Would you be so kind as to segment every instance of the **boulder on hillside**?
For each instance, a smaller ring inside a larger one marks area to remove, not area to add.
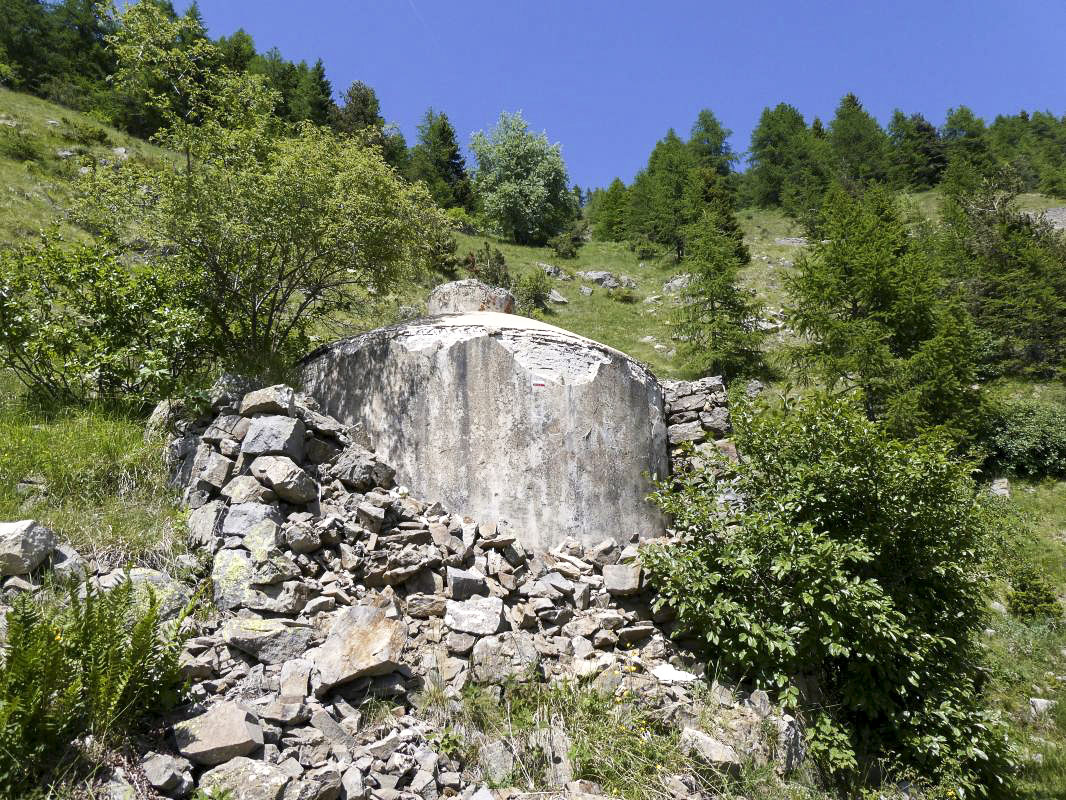
[[[494,288],[476,279],[467,279],[443,284],[433,289],[427,301],[427,311],[430,316],[488,311],[508,314],[514,312],[515,298],[508,290],[498,287]]]
[[[407,627],[404,622],[387,618],[383,609],[365,605],[345,609],[336,616],[326,640],[320,647],[307,653],[317,669],[322,687],[326,688],[345,683],[359,677],[384,675],[400,667],[403,648],[407,640]]]
[[[0,522],[0,576],[22,575],[32,572],[52,553],[56,545],[56,538],[51,530],[33,519],[10,522]]]

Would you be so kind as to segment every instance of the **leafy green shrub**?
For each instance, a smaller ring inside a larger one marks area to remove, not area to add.
[[[516,299],[516,309],[518,313],[529,316],[536,310],[545,310],[548,306],[548,300],[553,284],[546,274],[539,269],[522,275],[511,285],[511,290]]]
[[[34,162],[43,160],[45,154],[43,148],[35,136],[4,125],[0,129],[0,155],[13,160],[23,162]]]
[[[466,210],[460,207],[453,207],[445,210],[445,216],[451,225],[462,232],[471,235],[476,235],[482,232],[477,220]]]
[[[589,224],[582,219],[573,224],[566,230],[549,239],[548,244],[558,257],[569,259],[576,258],[579,250],[584,244],[589,231]]]
[[[607,297],[615,301],[625,304],[635,304],[639,299],[633,291],[627,288],[607,289]]]
[[[565,232],[552,237],[548,241],[548,245],[559,258],[570,259],[576,258],[579,248],[579,244],[569,232]]]
[[[104,739],[128,729],[147,713],[165,709],[174,703],[179,682],[178,659],[182,643],[175,623],[164,625],[160,618],[158,602],[150,591],[146,605],[138,603],[130,580],[103,594],[86,585],[80,597],[78,587],[72,587],[66,608],[43,609],[25,595],[19,596],[7,617],[7,645],[0,668],[0,789],[8,796],[34,783],[63,754],[74,738],[88,733]]]
[[[1066,406],[1055,402],[1027,399],[1023,400],[994,400],[989,402],[981,426],[983,433],[981,442],[988,452],[988,464],[993,470],[1036,477],[1043,476],[1058,476],[1066,474]]]
[[[1018,616],[1030,619],[1044,617],[1061,617],[1062,611],[1054,587],[1044,570],[1026,559],[1013,564],[1009,577],[1011,587],[1007,598],[1011,611]]]
[[[70,129],[66,138],[80,145],[87,147],[95,145],[110,145],[110,139],[106,130],[94,124],[81,122],[77,120],[63,119]]]
[[[924,435],[908,443],[893,440],[846,402],[816,395],[778,410],[765,405],[737,406],[734,415],[740,464],[721,459],[677,477],[677,486],[663,485],[654,497],[684,535],[676,545],[647,547],[643,559],[662,604],[676,609],[683,631],[700,639],[722,669],[774,692],[783,704],[800,709],[809,722],[810,751],[816,762],[844,788],[856,789],[870,769],[907,769],[972,793],[996,790],[1009,773],[1008,747],[996,716],[980,708],[976,680],[980,661],[973,637],[983,624],[982,587],[988,579],[986,563],[995,511],[971,478],[969,465],[953,461],[944,440]],[[722,507],[720,499],[728,490],[744,502]]]
[[[114,254],[96,245],[62,245],[49,240],[39,247],[27,246],[0,254],[0,365],[9,368],[32,391],[57,402],[85,402],[90,400],[147,402],[176,390],[205,364],[202,359],[205,344],[199,315],[182,298],[181,273],[173,268],[121,264]]]

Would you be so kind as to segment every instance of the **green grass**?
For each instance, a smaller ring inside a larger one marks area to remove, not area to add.
[[[638,285],[632,293],[636,302],[623,302],[612,297],[605,289],[577,278],[567,281],[555,280],[552,285],[569,301],[566,305],[553,305],[541,318],[550,323],[620,350],[647,364],[661,377],[675,377],[682,372],[681,366],[670,353],[676,348],[671,336],[672,297],[663,295],[661,286],[673,276],[683,272],[669,257],[640,261],[623,243],[591,241],[581,248],[575,259],[560,259],[548,248],[523,247],[488,237],[459,234],[459,255],[479,249],[485,240],[502,251],[513,278],[539,269],[538,262],[555,265],[572,275],[578,271],[603,270],[632,278]],[[582,285],[592,288],[591,296],[581,295]],[[652,302],[643,302],[656,295],[659,299]],[[655,344],[661,345],[665,350],[656,350]],[[655,341],[642,341],[651,335]]]
[[[1066,796],[1066,620],[1023,620],[1012,616],[995,614],[990,624],[995,633],[985,638],[990,672],[990,700],[1007,715],[1014,742],[1018,745],[1022,767],[1018,776],[1017,797],[1033,800],[1063,800]],[[1012,482],[1012,504],[1025,518],[1029,529],[1017,538],[1015,555],[1029,559],[1041,566],[1061,594],[1066,584],[1066,481]],[[1041,697],[1058,701],[1054,712],[1036,720],[1029,718],[1029,697]]]
[[[53,225],[57,225],[66,237],[79,237],[85,234],[63,220],[71,198],[71,184],[80,167],[93,161],[104,163],[118,158],[112,148],[125,146],[129,157],[155,158],[165,153],[161,149],[97,122],[90,115],[73,111],[32,96],[0,89],[0,247],[16,244],[36,236]],[[5,148],[5,142],[15,135],[29,143],[37,157],[27,160]],[[98,131],[107,139],[102,142],[87,141],[81,131]],[[56,154],[60,151],[73,151],[73,156],[62,158]]]
[[[61,409],[49,413],[28,403],[13,380],[4,377],[0,385],[0,520],[34,518],[53,529],[59,538],[72,544],[84,558],[100,557],[117,566],[127,562],[160,567],[183,550],[184,525],[176,493],[168,484],[160,437],[146,437],[143,423],[117,412],[100,409]]]

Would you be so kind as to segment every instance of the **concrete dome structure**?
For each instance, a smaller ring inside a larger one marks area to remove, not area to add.
[[[664,518],[645,498],[653,488],[648,476],[666,477],[669,461],[662,388],[648,369],[619,351],[536,320],[493,312],[473,312],[416,320],[332,343],[310,355],[303,364],[304,387],[327,413],[348,424],[360,426],[378,455],[397,469],[397,481],[409,486],[414,494],[479,519],[506,519],[514,525],[526,546],[544,550],[571,536],[591,545],[613,535],[618,541],[661,534]]]

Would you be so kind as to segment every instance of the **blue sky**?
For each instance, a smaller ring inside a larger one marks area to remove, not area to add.
[[[884,124],[895,107],[921,112],[939,125],[948,107],[965,103],[987,119],[1024,108],[1066,113],[1066,0],[806,0],[749,0],[745,3],[608,0],[454,0],[199,0],[202,13],[212,37],[245,28],[261,51],[275,45],[291,60],[322,58],[336,91],[359,79],[376,89],[386,119],[398,124],[412,144],[417,123],[428,106],[447,112],[466,146],[473,131],[491,127],[501,110],[521,110],[533,128],[561,143],[573,183],[602,187],[617,175],[628,181],[644,164],[653,145],[670,127],[687,132],[700,108],[709,107],[731,130],[734,150],[744,151],[762,108],[784,101],[828,122],[841,95],[852,90]]]

